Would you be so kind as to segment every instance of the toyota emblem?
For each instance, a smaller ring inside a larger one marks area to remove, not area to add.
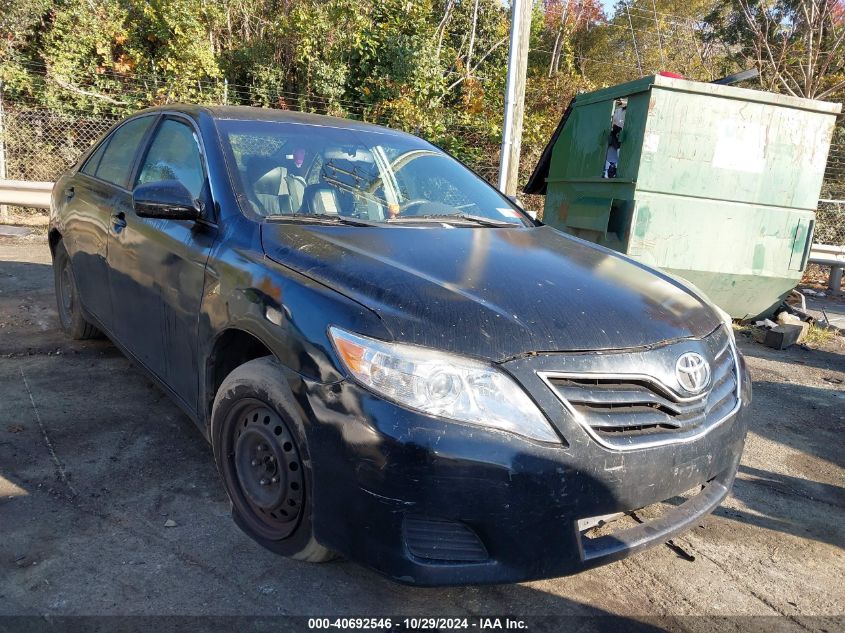
[[[700,393],[708,386],[710,379],[710,368],[708,363],[700,354],[693,352],[687,352],[679,357],[676,364],[676,377],[681,386],[687,391],[694,394]]]

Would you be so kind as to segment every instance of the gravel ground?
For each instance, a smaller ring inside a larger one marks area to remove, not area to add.
[[[235,528],[208,447],[192,423],[108,341],[71,342],[58,331],[49,255],[43,234],[24,238],[0,238],[0,615],[360,615],[419,615],[620,616],[675,630],[845,630],[845,459],[842,436],[845,426],[845,354],[837,341],[820,350],[773,351],[749,341],[741,342],[754,378],[754,401],[750,436],[733,494],[716,513],[676,541],[677,548],[658,546],[636,557],[572,577],[507,586],[440,589],[402,587],[346,561],[312,566],[272,556]],[[533,620],[529,629],[557,630],[560,620]],[[735,616],[782,616],[775,618],[741,618]]]

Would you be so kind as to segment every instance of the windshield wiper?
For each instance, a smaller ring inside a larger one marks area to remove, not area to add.
[[[306,213],[300,214],[278,214],[266,216],[266,219],[272,221],[321,224],[340,224],[352,226],[368,226],[366,227],[378,226],[383,223],[338,215],[318,213],[314,214]]]
[[[373,227],[409,223],[465,224],[471,223],[481,226],[501,228],[520,226],[522,224],[467,214],[448,214],[424,215],[394,218],[386,221],[374,221],[333,214],[315,213],[301,213],[299,214],[277,214],[266,216],[265,220],[277,222],[306,223],[316,224],[360,226]]]
[[[476,215],[459,213],[461,214],[448,214],[426,215],[400,217],[389,220],[389,223],[410,223],[414,222],[443,223],[450,224],[456,221],[471,222],[481,226],[498,227],[509,227],[520,226],[520,224]]]

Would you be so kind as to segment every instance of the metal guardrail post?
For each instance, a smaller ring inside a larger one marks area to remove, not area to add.
[[[842,294],[841,287],[843,276],[843,268],[845,268],[845,246],[829,245],[816,243],[812,245],[809,259],[809,263],[830,267],[830,271],[828,285],[828,289],[831,294],[836,295]]]
[[[837,295],[841,293],[841,288],[843,276],[843,266],[832,267],[829,279],[829,285],[828,287],[831,294]]]

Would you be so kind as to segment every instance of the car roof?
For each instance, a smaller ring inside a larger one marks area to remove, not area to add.
[[[215,120],[261,121],[276,122],[284,122],[339,127],[356,130],[389,133],[402,136],[413,136],[404,132],[373,124],[352,119],[302,112],[270,108],[245,106],[201,105],[177,103],[147,108],[137,114],[160,111],[181,112],[196,118],[202,113],[206,114]]]

